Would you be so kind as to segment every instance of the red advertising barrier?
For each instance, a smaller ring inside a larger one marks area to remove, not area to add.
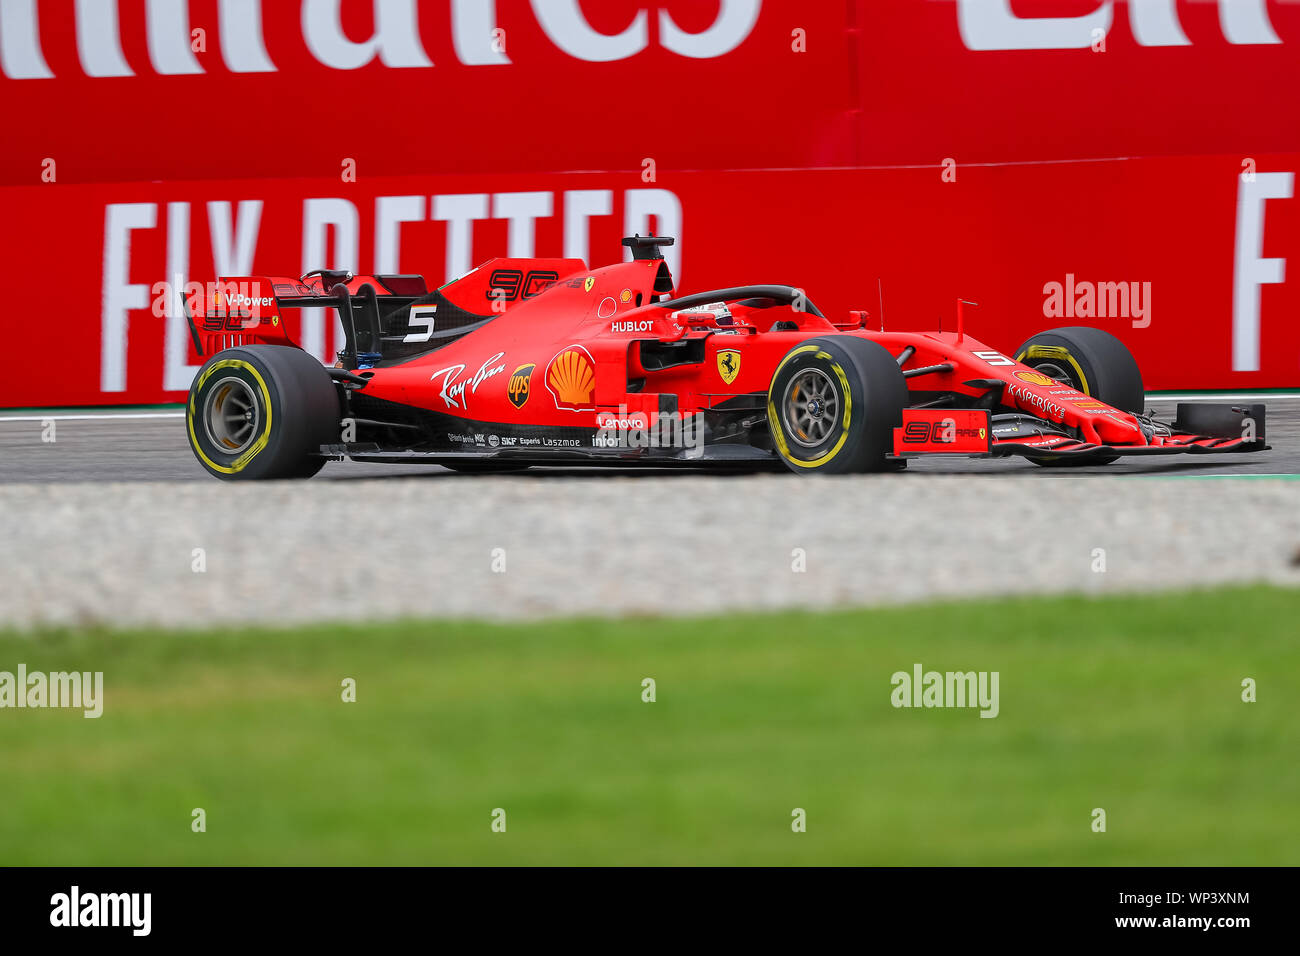
[[[700,168],[842,165],[853,160],[850,116],[856,105],[843,1],[792,4],[785,0],[533,0],[188,0],[41,3],[33,18],[21,15],[35,0],[0,3],[0,55],[6,134],[16,140],[0,152],[0,183],[36,183],[46,159],[54,159],[62,182],[338,176],[345,159],[363,176],[467,171],[545,171],[640,168],[647,157],[661,167]],[[807,38],[805,52],[794,52],[796,28]],[[75,117],[75,122],[50,123],[51,117]]]
[[[1300,3],[1257,0],[1159,0],[1139,3],[1104,0],[864,0],[856,5],[863,24],[857,86],[863,111],[861,163],[934,163],[947,156],[964,163],[1197,154],[1238,154],[1238,159],[1300,150],[1300,126],[1289,120],[1300,110]]]
[[[178,400],[197,364],[181,314],[166,318],[168,276],[176,289],[223,275],[286,274],[322,266],[365,271],[423,272],[435,282],[497,254],[582,257],[597,265],[621,257],[620,236],[653,230],[680,237],[668,259],[683,291],[768,282],[798,285],[829,315],[860,307],[881,321],[877,279],[883,289],[883,321],[888,328],[918,330],[952,322],[958,296],[980,304],[966,310],[966,327],[980,339],[1007,351],[1041,327],[1092,324],[1117,333],[1136,353],[1150,387],[1249,388],[1300,381],[1300,295],[1282,280],[1285,260],[1300,255],[1300,204],[1293,194],[1300,155],[1260,156],[1255,174],[1241,175],[1236,156],[1144,159],[1022,166],[670,174],[649,185],[630,174],[372,178],[342,186],[335,180],[10,187],[1,198],[23,240],[6,259],[36,307],[6,311],[5,339],[19,355],[24,341],[48,354],[48,362],[22,362],[6,381],[3,404],[13,406]],[[334,314],[321,311],[289,331],[321,359],[331,358],[338,339]]]
[[[448,173],[637,170],[650,158],[661,169],[720,169],[1026,161],[1128,156],[1292,152],[1300,150],[1300,4],[1275,0],[1157,0],[1140,4],[1103,0],[309,0],[8,0],[0,6],[0,85],[5,106],[0,184],[39,183],[52,161],[60,182],[337,176],[348,159],[360,176]]]

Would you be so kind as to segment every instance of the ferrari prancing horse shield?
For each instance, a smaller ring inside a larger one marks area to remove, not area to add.
[[[717,353],[717,367],[720,376],[727,385],[731,384],[739,373],[741,360],[741,353],[735,350],[722,350]]]

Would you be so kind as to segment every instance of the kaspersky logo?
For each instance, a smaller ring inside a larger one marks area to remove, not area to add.
[[[633,58],[655,45],[684,57],[707,60],[727,55],[753,32],[763,0],[723,0],[712,23],[692,33],[679,26],[665,4],[644,2],[623,30],[609,34],[591,25],[579,3],[531,0],[531,15],[514,8],[505,23],[498,22],[497,5],[483,0],[454,0],[438,9],[417,0],[373,0],[373,31],[369,37],[353,37],[343,30],[341,4],[300,0],[301,15],[293,18],[302,36],[265,35],[262,5],[254,0],[216,0],[218,29],[211,42],[219,47],[225,69],[233,73],[277,73],[276,51],[305,46],[318,63],[330,69],[351,71],[376,62],[386,68],[435,68],[435,64],[423,44],[421,30],[450,35],[455,59],[465,66],[510,65],[505,26],[511,31],[540,31],[563,55],[596,64]],[[166,75],[207,73],[195,51],[198,32],[207,41],[203,23],[191,21],[186,0],[155,0],[143,5],[148,63],[128,62],[123,50],[121,0],[76,3],[73,25],[81,70],[89,77],[126,77],[140,72]],[[0,69],[9,79],[54,79],[42,41],[60,44],[73,36],[44,5],[32,0],[4,0],[0,5]],[[131,0],[129,24],[135,25],[139,0]],[[52,15],[42,31],[37,8]],[[275,6],[288,5],[288,0],[275,0]],[[653,16],[657,29],[649,28]]]

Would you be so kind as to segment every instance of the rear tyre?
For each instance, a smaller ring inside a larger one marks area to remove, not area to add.
[[[223,480],[308,478],[320,470],[326,460],[319,455],[320,445],[339,440],[340,407],[337,391],[327,372],[315,358],[294,347],[271,345],[252,345],[224,350],[212,356],[199,371],[190,390],[186,413],[189,442],[199,462],[210,473]]]
[[[1113,407],[1139,415],[1144,410],[1145,390],[1137,363],[1128,348],[1113,334],[1091,327],[1064,327],[1034,334],[1015,351],[1016,360]],[[1035,463],[1045,467],[1089,466],[1112,463],[1120,456],[1059,457],[1045,456],[1029,458]]]
[[[894,358],[879,344],[857,336],[841,335],[813,338],[793,348],[780,363],[770,384],[767,408],[768,422],[777,453],[793,472],[836,474],[887,470],[891,464],[885,459],[892,449],[893,428],[900,426],[908,395],[905,379]]]

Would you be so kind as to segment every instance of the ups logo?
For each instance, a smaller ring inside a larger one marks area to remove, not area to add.
[[[531,378],[532,374],[535,369],[535,364],[526,364],[520,366],[511,374],[508,385],[508,398],[513,406],[520,409],[527,403],[530,394]]]

